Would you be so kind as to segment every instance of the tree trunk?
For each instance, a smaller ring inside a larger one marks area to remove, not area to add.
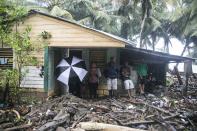
[[[186,50],[190,43],[186,40],[186,42],[183,50],[181,54],[181,56],[183,56]],[[178,64],[177,62],[176,67],[178,67],[179,63]]]
[[[176,74],[180,85],[183,85],[183,82],[179,73],[177,66],[174,67],[175,74]]]
[[[122,24],[121,31],[121,37],[126,38],[124,39],[128,39],[129,30],[129,26],[128,22],[126,22]]]
[[[9,102],[6,100],[9,100],[9,80],[7,80],[5,89],[3,93],[3,102],[6,102],[4,103]],[[6,79],[7,79],[7,78],[6,77]]]
[[[142,21],[140,33],[140,48],[143,48],[143,42],[142,37],[142,33],[144,29],[145,22],[147,15],[146,16],[147,12],[147,9],[145,9],[145,13]]]
[[[155,43],[153,41],[153,51],[155,51]]]
[[[190,76],[186,75],[186,79],[185,86],[182,92],[183,95],[186,96],[187,96],[188,84],[189,77]]]

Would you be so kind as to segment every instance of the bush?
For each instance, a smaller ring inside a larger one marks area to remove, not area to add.
[[[1,90],[3,90],[4,91],[3,96],[6,96],[6,101],[3,102],[6,102],[19,103],[20,99],[19,99],[20,94],[20,90],[19,85],[20,85],[19,78],[19,72],[15,69],[8,69],[4,70],[1,70],[1,75],[2,79],[0,79],[0,86]]]

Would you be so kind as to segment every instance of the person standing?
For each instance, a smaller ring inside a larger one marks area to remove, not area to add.
[[[132,89],[134,89],[134,85],[130,77],[131,77],[131,68],[128,63],[127,60],[124,64],[124,65],[121,70],[122,78],[124,84],[124,88],[128,91],[128,95],[131,100],[132,94]]]
[[[114,97],[115,93],[116,95],[117,87],[117,82],[118,74],[118,70],[115,64],[115,59],[116,58],[112,57],[111,56],[110,61],[107,65],[106,73],[107,81],[107,87],[109,91],[109,94],[111,98]]]
[[[139,88],[140,94],[144,94],[145,83],[147,74],[147,64],[138,64],[137,67],[138,76],[139,78],[138,77],[139,83]]]
[[[96,63],[92,63],[90,68],[89,75],[89,81],[88,79],[89,87],[89,92],[90,98],[97,98],[97,92],[99,81],[100,76],[101,78],[101,74],[99,68],[97,68]]]
[[[131,79],[134,85],[134,87],[135,89],[137,84],[138,78],[138,74],[134,67],[134,66],[129,67],[131,68]]]

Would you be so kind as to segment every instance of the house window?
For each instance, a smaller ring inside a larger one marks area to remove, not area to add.
[[[8,64],[8,58],[0,58],[0,64],[3,65]]]
[[[90,58],[90,63],[94,62],[98,65],[96,66],[100,68],[100,69],[104,69],[104,68],[106,64],[106,57],[107,59],[106,53],[106,49],[91,49],[90,52],[89,56]]]
[[[13,64],[13,59],[12,61],[13,57],[13,52],[11,48],[0,48],[0,69],[3,69],[12,68]]]

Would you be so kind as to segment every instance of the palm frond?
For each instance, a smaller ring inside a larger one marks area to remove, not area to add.
[[[73,19],[72,15],[67,11],[60,8],[61,7],[55,6],[54,6],[50,12],[51,15],[65,18],[71,20]]]

